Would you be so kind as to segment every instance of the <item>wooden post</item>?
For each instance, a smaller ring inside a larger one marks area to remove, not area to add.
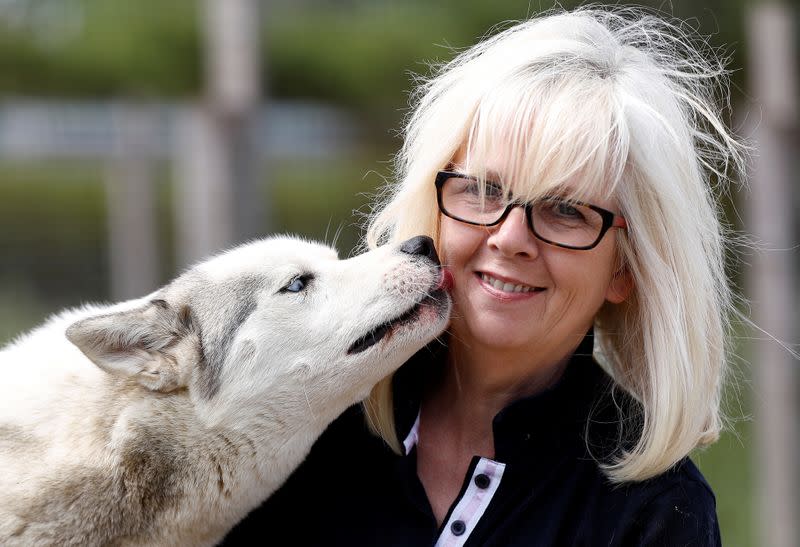
[[[113,112],[115,133],[114,154],[107,172],[106,187],[109,239],[110,277],[110,298],[116,301],[144,295],[159,287],[159,256],[152,159],[149,147],[155,131],[154,114],[145,107],[118,106]]]
[[[753,132],[756,148],[751,180],[752,190],[747,199],[749,228],[765,249],[755,253],[749,281],[754,322],[769,335],[789,344],[796,342],[798,331],[794,310],[797,304],[794,264],[797,242],[792,239],[794,207],[791,185],[793,177],[792,162],[798,118],[797,60],[792,51],[796,44],[790,9],[779,3],[762,3],[752,9],[748,17],[749,69],[751,93],[761,105],[748,115],[756,126]],[[800,544],[797,522],[800,511],[798,505],[798,467],[800,463],[798,448],[798,409],[796,361],[788,351],[758,332],[752,367],[755,391],[756,481],[759,506],[758,519],[761,534],[757,544],[767,547],[793,547]]]
[[[201,4],[206,47],[205,63],[206,87],[203,105],[191,111],[179,137],[176,162],[176,204],[179,262],[182,266],[236,243],[258,235],[266,229],[264,198],[261,192],[255,130],[259,108],[260,84],[260,34],[261,18],[258,0],[206,0]]]
[[[237,239],[234,221],[233,187],[229,182],[226,171],[225,156],[221,152],[224,148],[219,132],[214,129],[212,119],[202,106],[186,108],[178,118],[175,134],[173,170],[174,180],[174,198],[177,242],[176,258],[179,269],[190,265],[209,255],[230,245]]]

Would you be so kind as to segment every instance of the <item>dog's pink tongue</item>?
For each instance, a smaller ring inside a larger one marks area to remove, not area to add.
[[[442,275],[439,282],[437,289],[442,289],[448,291],[452,288],[454,283],[454,279],[452,274],[447,268],[443,267],[441,269]]]

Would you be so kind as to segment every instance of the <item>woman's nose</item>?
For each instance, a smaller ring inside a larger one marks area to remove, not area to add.
[[[487,240],[488,245],[495,248],[509,256],[519,256],[534,257],[538,255],[538,241],[529,228],[524,207],[514,207],[500,224],[492,229]]]

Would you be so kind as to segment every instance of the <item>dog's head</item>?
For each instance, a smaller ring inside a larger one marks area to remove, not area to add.
[[[136,308],[83,319],[69,327],[66,336],[100,367],[112,374],[136,380],[148,389],[165,393],[185,389],[221,420],[223,413],[265,404],[282,405],[284,414],[292,409],[315,413],[337,412],[365,397],[372,387],[445,329],[451,305],[444,287],[447,280],[429,238],[415,238],[397,246],[385,246],[347,260],[339,260],[332,248],[295,238],[276,237],[243,245],[196,265]]]

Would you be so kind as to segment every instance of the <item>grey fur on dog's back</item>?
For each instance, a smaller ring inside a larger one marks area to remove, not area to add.
[[[180,464],[179,454],[152,436],[137,446],[126,447],[116,476],[100,471],[90,471],[79,465],[65,468],[59,477],[49,482],[46,490],[28,499],[19,500],[19,529],[12,532],[12,536],[33,537],[39,542],[79,546],[105,544],[111,536],[145,544],[153,532],[152,528],[157,521],[156,516],[177,505],[183,493],[180,487],[187,477]],[[90,526],[76,525],[75,519],[88,519]],[[70,535],[65,537],[64,530],[70,530]]]
[[[387,247],[341,262],[332,250],[319,244],[283,237],[250,243],[199,264],[148,297],[110,306],[92,306],[63,313],[0,352],[0,366],[5,378],[0,390],[0,545],[209,545],[219,541],[229,529],[284,481],[327,425],[348,406],[364,398],[374,384],[445,328],[450,300],[437,288],[440,275],[435,261]],[[392,334],[374,345],[358,346],[366,333],[414,308],[415,320],[392,329]]]

